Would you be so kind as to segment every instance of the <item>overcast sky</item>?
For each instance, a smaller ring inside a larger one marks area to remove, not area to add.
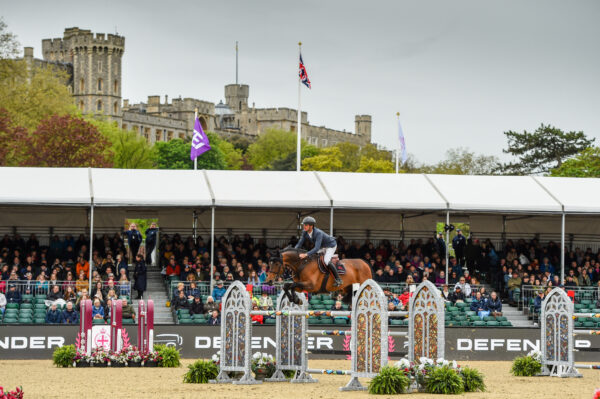
[[[103,33],[119,33],[127,38],[123,63],[123,97],[139,103],[151,95],[193,97],[217,103],[224,98],[224,84],[235,83],[235,40],[239,41],[240,82],[250,85],[250,103],[260,107],[297,107],[297,42],[303,41],[303,57],[314,88],[303,90],[302,106],[312,124],[354,131],[354,114],[370,114],[373,118],[373,141],[394,149],[397,142],[396,111],[400,111],[408,151],[421,161],[434,162],[449,148],[462,146],[481,153],[501,156],[506,143],[503,130],[533,130],[541,123],[550,123],[564,130],[582,130],[600,141],[600,1],[521,1],[423,1],[218,1],[106,1],[22,1],[2,1],[1,14],[22,45],[35,47],[35,57],[41,57],[41,39],[61,37],[65,28],[76,26]]]

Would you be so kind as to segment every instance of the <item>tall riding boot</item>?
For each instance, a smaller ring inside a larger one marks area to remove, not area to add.
[[[337,269],[337,267],[331,261],[328,263],[328,267],[333,274],[335,278],[335,282],[333,286],[338,287],[342,285],[342,280],[339,275]]]

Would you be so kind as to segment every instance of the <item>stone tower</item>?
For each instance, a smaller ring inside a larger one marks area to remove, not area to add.
[[[230,84],[225,86],[225,95],[226,103],[230,109],[239,112],[248,109],[249,86],[242,84]]]
[[[63,38],[53,39],[43,39],[42,44],[42,52],[45,61],[73,64],[73,96],[77,107],[85,114],[99,114],[108,116],[111,120],[116,120],[120,127],[122,122],[121,95],[121,62],[124,49],[124,37],[116,35],[98,33],[94,35],[90,30],[83,30],[76,27],[65,29]]]
[[[355,134],[361,137],[361,142],[364,143],[363,145],[369,144],[371,141],[371,129],[372,119],[370,115],[355,115]]]

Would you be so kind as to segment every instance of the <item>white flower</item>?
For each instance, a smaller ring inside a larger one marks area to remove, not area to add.
[[[452,362],[452,367],[453,369],[457,369],[458,367],[458,365],[456,361],[454,359]]]
[[[262,354],[259,352],[257,352],[253,354],[253,359],[258,359],[262,357]]]
[[[404,357],[397,362],[396,361],[395,366],[401,369],[411,368],[410,367],[410,361]]]
[[[219,361],[219,356],[216,354],[215,353],[212,357],[212,361],[216,362]]]
[[[527,354],[527,356],[531,357],[535,360],[539,362],[543,361],[542,360],[542,353],[538,350],[536,350],[534,349]]]

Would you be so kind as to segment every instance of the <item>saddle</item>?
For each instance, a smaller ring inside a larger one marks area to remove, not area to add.
[[[330,272],[327,266],[324,261],[324,257],[321,253],[318,257],[318,261],[319,271],[323,274],[329,274]],[[336,263],[334,263],[338,272],[339,276],[346,274],[346,270],[344,264],[343,266],[343,261],[340,260]]]

